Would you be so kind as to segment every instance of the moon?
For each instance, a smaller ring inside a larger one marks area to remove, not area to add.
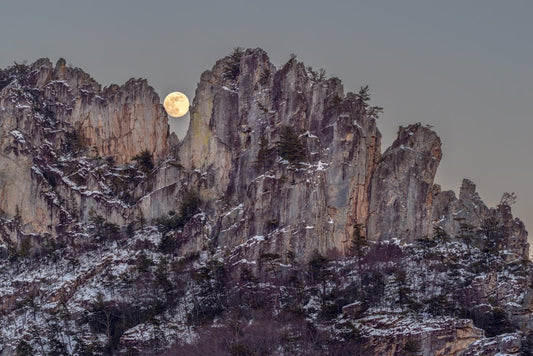
[[[165,97],[163,105],[168,115],[175,117],[182,117],[188,112],[189,108],[189,101],[186,95],[180,92],[172,92]]]

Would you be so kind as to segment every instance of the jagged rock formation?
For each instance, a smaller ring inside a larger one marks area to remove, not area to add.
[[[398,137],[394,142],[391,147],[386,150],[372,178],[371,190],[370,215],[368,223],[368,237],[373,240],[386,240],[394,238],[409,242],[431,233],[431,220],[434,178],[442,156],[440,139],[432,130],[420,124],[416,124],[405,128],[401,127],[398,133]]]
[[[207,244],[232,247],[254,236],[264,236],[268,243],[261,246],[280,252],[298,251],[298,257],[305,260],[315,251],[337,250],[346,254],[353,238],[355,225],[359,224],[370,240],[377,241],[396,238],[407,243],[432,234],[433,220],[442,220],[440,224],[453,236],[459,232],[458,216],[479,227],[491,215],[506,226],[510,249],[523,256],[527,248],[523,225],[507,213],[492,212],[465,186],[458,200],[452,192],[441,192],[433,182],[441,156],[440,140],[430,128],[417,124],[400,129],[397,140],[381,156],[380,135],[375,123],[375,115],[362,96],[344,92],[338,78],[325,79],[293,58],[278,71],[261,49],[232,53],[202,75],[192,107],[190,129],[171,160],[156,170],[150,180],[134,186],[133,196],[125,205],[114,199],[94,199],[102,190],[97,178],[77,185],[88,189],[76,189],[48,162],[73,134],[79,136],[71,145],[95,146],[98,153],[113,156],[117,163],[127,162],[144,147],[151,150],[157,160],[168,152],[166,120],[157,96],[144,81],[130,81],[122,87],[114,86],[103,89],[81,70],[67,67],[62,59],[53,68],[49,60],[38,60],[19,75],[14,70],[4,72],[3,109],[4,154],[22,154],[16,161],[6,157],[1,209],[12,216],[19,210],[28,220],[26,232],[53,233],[58,224],[71,224],[59,215],[79,215],[82,221],[88,222],[90,209],[105,210],[110,222],[126,225],[142,213],[148,221],[174,211],[185,194],[191,189],[200,192],[206,214],[202,223],[187,233],[187,250],[192,251]],[[299,162],[284,160],[277,151],[286,129],[293,130],[301,147]],[[44,200],[38,181],[55,175],[56,185]],[[47,147],[48,159],[30,163],[30,156],[44,156],[43,147]],[[22,182],[34,182],[19,189],[10,188],[19,176]]]
[[[171,148],[166,117],[157,95],[144,80],[129,80],[125,85],[102,88],[89,75],[60,61],[54,66],[46,59],[0,71],[0,255],[3,259],[0,290],[1,349],[5,355],[30,348],[44,354],[63,344],[63,352],[163,352],[162,343],[211,339],[209,322],[229,319],[241,328],[239,334],[222,325],[220,339],[233,341],[228,353],[254,347],[246,334],[272,338],[262,343],[286,352],[325,353],[398,354],[416,349],[423,354],[458,355],[462,352],[512,352],[530,341],[533,307],[531,265],[524,259],[528,254],[527,231],[505,203],[490,209],[483,203],[471,181],[464,180],[458,199],[453,192],[442,192],[433,180],[442,155],[440,138],[430,128],[419,123],[400,128],[396,141],[381,155],[381,135],[375,123],[380,108],[370,106],[367,92],[345,94],[341,82],[305,66],[294,58],[277,70],[262,49],[248,49],[223,58],[201,77],[191,109],[191,124],[185,139]],[[132,161],[133,157],[145,148],[154,154]],[[177,353],[186,354],[187,345],[175,345]]]
[[[433,220],[437,226],[440,226],[452,236],[460,235],[461,223],[466,223],[472,227],[472,234],[481,237],[486,235],[486,228],[485,224],[491,219],[499,225],[497,238],[501,240],[498,244],[498,248],[505,249],[509,255],[509,261],[518,258],[528,258],[529,250],[529,245],[527,241],[527,232],[523,223],[517,218],[513,218],[510,207],[506,204],[502,204],[495,208],[488,208],[477,193],[475,184],[470,179],[464,179],[460,191],[459,198],[456,198],[454,191],[448,191],[440,192],[440,187],[435,186],[433,196],[434,201],[433,206]]]
[[[344,95],[339,79],[321,80],[293,58],[277,72],[264,51],[257,49],[231,55],[217,62],[213,69],[203,73],[191,111],[191,126],[178,152],[178,158],[186,170],[197,172],[196,185],[209,206],[210,236],[201,236],[196,239],[214,239],[219,246],[233,246],[255,236],[265,236],[274,251],[299,251],[299,257],[306,259],[316,250],[323,253],[333,248],[345,253],[353,238],[355,224],[361,224],[370,240],[377,241],[395,238],[408,243],[425,236],[431,236],[435,220],[441,220],[444,209],[448,215],[445,224],[439,223],[451,237],[458,234],[459,224],[456,219],[462,216],[474,226],[481,227],[486,218],[493,217],[501,224],[508,226],[506,239],[514,253],[523,256],[528,247],[524,226],[507,214],[491,212],[469,187],[463,187],[460,199],[456,200],[453,192],[438,193],[440,189],[433,181],[442,155],[440,138],[429,128],[420,124],[400,128],[397,139],[381,157],[380,134],[375,125],[375,118],[361,97],[351,93]],[[297,166],[279,158],[277,150],[282,129],[291,126],[299,135],[303,148],[304,162]]]
[[[145,80],[131,80],[122,86],[114,85],[103,89],[87,74],[80,69],[67,66],[64,59],[60,59],[54,67],[48,59],[41,59],[29,66],[17,65],[1,72],[0,101],[0,209],[11,216],[20,215],[24,223],[24,231],[31,233],[46,233],[57,234],[57,225],[66,225],[69,215],[80,215],[87,219],[90,208],[104,209],[94,198],[103,189],[96,176],[92,182],[89,178],[81,184],[75,184],[73,170],[59,174],[68,159],[59,157],[59,150],[73,153],[83,148],[88,156],[107,156],[118,163],[128,162],[143,149],[149,149],[157,160],[168,154],[168,129],[167,118],[158,96]],[[119,213],[108,211],[105,215],[116,216],[113,220],[124,223]],[[79,172],[83,175],[92,172]]]
[[[144,79],[131,79],[122,86],[112,85],[103,89],[86,73],[80,69],[67,66],[64,59],[59,59],[55,66],[47,59],[41,59],[24,69],[25,73],[3,73],[5,82],[2,89],[3,129],[20,130],[31,138],[37,135],[35,124],[31,124],[33,117],[42,117],[56,122],[57,129],[77,129],[85,140],[84,144],[94,149],[95,154],[114,157],[117,163],[128,162],[143,149],[148,149],[158,158],[164,157],[168,152],[168,129],[167,118],[158,96]],[[36,146],[43,143],[42,136],[40,141],[31,141]]]
[[[213,69],[203,74],[191,109],[191,126],[178,152],[181,164],[187,169],[202,171],[206,183],[200,189],[204,198],[215,201],[213,205],[216,227],[215,234],[219,244],[233,246],[253,236],[271,236],[277,249],[299,251],[305,259],[313,250],[344,249],[351,236],[355,222],[365,223],[368,215],[370,178],[380,155],[380,134],[376,129],[375,119],[366,114],[362,102],[353,93],[345,96],[340,81],[335,78],[327,80],[316,78],[299,62],[293,59],[277,72],[264,51],[257,49],[235,54],[217,62]],[[303,163],[278,159],[277,146],[283,127],[290,127],[297,135],[303,146]],[[233,214],[224,213],[237,208],[241,204],[241,208]]]

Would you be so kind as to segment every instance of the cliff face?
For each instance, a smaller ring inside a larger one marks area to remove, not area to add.
[[[207,185],[201,188],[202,196],[220,200],[213,203],[216,219],[216,235],[220,245],[234,245],[254,236],[268,236],[279,249],[301,251],[307,257],[313,250],[326,251],[333,248],[344,250],[352,235],[355,222],[365,223],[368,215],[370,178],[380,155],[380,134],[376,128],[375,119],[366,114],[363,102],[351,94],[345,96],[340,81],[335,78],[324,80],[293,58],[277,72],[264,51],[258,49],[232,55],[218,62],[212,70],[203,73],[191,111],[191,126],[178,152],[181,164],[187,169],[197,169],[205,174]],[[282,132],[288,126],[302,145],[302,158],[297,162],[290,162],[277,155]],[[223,214],[235,210],[234,214]]]
[[[23,133],[27,133],[30,137],[34,136],[34,126],[28,123],[33,120],[24,120],[22,115],[37,117],[41,116],[57,123],[59,129],[76,129],[85,139],[84,144],[92,148],[94,154],[114,157],[117,163],[129,162],[132,157],[144,149],[148,149],[158,158],[164,157],[168,152],[168,127],[166,114],[155,91],[148,85],[146,80],[130,80],[122,86],[112,85],[103,89],[86,73],[80,69],[67,66],[65,59],[60,59],[54,67],[48,59],[41,59],[26,68],[2,89],[2,97],[10,99],[2,101],[2,106],[11,112],[4,114],[4,120],[12,121],[11,126],[24,122]],[[38,146],[42,141],[31,141]],[[14,73],[6,73],[7,78]]]
[[[131,80],[122,86],[113,85],[103,89],[87,74],[80,69],[66,66],[64,59],[59,60],[54,67],[48,59],[41,59],[30,65],[16,65],[1,72],[0,116],[0,209],[9,216],[21,215],[23,230],[30,233],[56,233],[58,225],[66,225],[71,215],[80,215],[87,219],[90,208],[105,209],[94,200],[96,194],[105,190],[98,175],[94,171],[80,170],[84,160],[78,160],[75,165],[66,166],[73,162],[72,157],[79,150],[88,156],[107,156],[118,164],[128,162],[143,149],[149,149],[157,160],[168,154],[168,131],[167,118],[157,95],[145,80]],[[80,177],[79,185],[72,181],[77,172]],[[123,219],[117,217],[111,219],[124,223]],[[107,215],[118,216],[108,210]]]
[[[198,227],[187,233],[185,250],[192,251],[204,245],[233,247],[257,235],[266,241],[255,254],[265,250],[283,252],[298,251],[298,258],[307,259],[315,250],[324,253],[334,249],[346,254],[357,228],[372,241],[397,239],[407,243],[431,234],[435,222],[453,237],[459,233],[461,217],[480,229],[485,220],[491,217],[504,227],[509,249],[521,256],[527,254],[526,230],[505,208],[489,210],[475,193],[473,184],[463,186],[458,200],[452,192],[442,192],[433,182],[442,155],[440,139],[429,127],[418,124],[400,128],[396,141],[381,155],[380,134],[376,126],[376,108],[370,107],[364,93],[344,93],[340,79],[328,78],[292,58],[278,71],[261,48],[234,53],[218,61],[212,69],[202,74],[191,109],[191,125],[186,137],[164,164],[159,166],[144,180],[127,178],[122,167],[144,148],[151,151],[156,162],[168,154],[168,126],[159,98],[144,80],[131,80],[121,87],[114,85],[104,89],[80,69],[68,67],[60,59],[54,67],[46,58],[28,66],[16,66],[2,73],[1,118],[3,167],[0,184],[1,209],[12,217],[19,211],[24,218],[24,231],[56,234],[58,225],[71,226],[75,221],[88,222],[90,209],[104,211],[110,221],[122,225],[130,223],[141,214],[150,221],[177,210],[184,196],[191,191],[199,192],[206,215]],[[107,166],[113,173],[103,175],[94,170],[98,164],[70,158],[81,149],[85,156],[112,156],[116,167]]]
[[[368,223],[368,237],[373,240],[401,239],[402,241],[411,242],[418,238],[431,234],[431,221],[434,177],[442,155],[440,138],[428,128],[418,124],[405,128],[401,127],[398,133],[398,137],[391,146],[384,153],[381,161],[373,175],[370,194],[371,198],[370,207],[370,215]]]
[[[494,208],[488,208],[477,193],[475,184],[470,179],[464,179],[460,191],[459,198],[456,197],[454,192],[450,191],[441,192],[438,186],[434,186],[432,214],[433,225],[441,227],[452,236],[458,236],[467,234],[472,235],[471,238],[493,240],[494,247],[505,250],[510,261],[516,258],[529,258],[529,245],[527,241],[527,232],[522,221],[512,216],[510,206],[506,204],[501,204]],[[497,224],[498,234],[491,234],[491,230],[496,227],[491,225]],[[461,225],[471,228],[466,232],[461,230]]]
[[[0,71],[0,258],[0,314],[3,336],[0,348],[6,355],[22,346],[47,354],[64,342],[59,354],[91,349],[118,352],[162,350],[161,341],[216,346],[230,352],[241,350],[264,355],[264,345],[302,354],[327,353],[396,354],[407,352],[444,355],[514,350],[527,341],[516,330],[531,330],[532,292],[531,265],[524,259],[528,254],[527,233],[521,220],[513,218],[507,203],[489,209],[476,192],[474,183],[464,179],[458,199],[453,191],[444,192],[433,182],[442,155],[440,138],[430,128],[419,123],[400,128],[395,142],[381,154],[381,135],[375,123],[381,108],[371,106],[365,87],[358,93],[344,93],[340,80],[317,72],[293,58],[278,70],[262,49],[248,49],[223,58],[201,76],[191,110],[191,124],[184,140],[170,149],[167,120],[157,95],[145,80],[130,80],[126,84],[102,89],[89,75],[60,61],[54,66],[46,59]],[[250,344],[247,335],[266,337],[262,345]],[[213,334],[209,322],[229,321]],[[131,161],[145,148],[153,154]],[[186,345],[180,345],[175,354],[187,354]],[[481,328],[493,339],[486,341]]]

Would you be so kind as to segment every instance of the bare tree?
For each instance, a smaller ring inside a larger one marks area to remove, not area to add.
[[[510,192],[504,192],[500,200],[499,206],[501,206],[505,205],[510,206],[516,203],[517,199],[516,195],[514,192],[508,193]]]

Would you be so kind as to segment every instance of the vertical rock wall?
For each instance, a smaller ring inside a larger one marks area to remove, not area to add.
[[[383,155],[382,159],[372,177],[370,211],[368,222],[368,237],[372,240],[383,240],[396,238],[406,242],[411,242],[415,239],[430,234],[432,212],[433,184],[436,171],[442,155],[441,150],[441,142],[437,135],[430,129],[420,124],[416,124],[405,127],[401,127],[397,138],[392,145]]]
[[[203,74],[192,107],[190,128],[179,150],[180,163],[187,169],[201,171],[208,185],[200,187],[204,198],[219,199],[212,206],[218,216],[216,234],[219,244],[232,246],[255,236],[266,236],[278,242],[271,243],[285,250],[298,250],[308,257],[314,249],[324,252],[330,249],[344,250],[352,235],[355,221],[365,222],[369,205],[368,196],[371,175],[380,155],[380,134],[373,119],[365,115],[362,102],[352,94],[345,95],[340,81],[336,78],[319,78],[301,63],[293,59],[277,71],[264,51],[256,49],[227,57],[217,62],[213,69]],[[304,161],[299,165],[280,160],[276,150],[283,126],[291,126],[304,148]],[[258,164],[257,159],[262,140],[267,142],[268,156],[265,163]]]
[[[335,250],[345,253],[350,245],[356,224],[363,226],[369,239],[376,241],[397,238],[406,243],[430,234],[434,223],[442,226],[451,235],[457,234],[461,216],[478,227],[487,216],[495,217],[505,229],[509,248],[520,256],[527,252],[526,232],[521,222],[513,218],[508,209],[489,210],[476,193],[474,184],[465,180],[458,200],[452,192],[442,192],[433,182],[441,156],[441,141],[431,129],[420,124],[400,128],[396,141],[381,155],[381,135],[367,102],[354,93],[345,94],[340,79],[326,77],[293,58],[277,70],[262,49],[249,49],[223,58],[201,76],[191,110],[191,123],[186,137],[173,154],[173,162],[157,169],[148,180],[135,188],[134,196],[142,199],[133,207],[116,200],[103,206],[97,173],[92,172],[91,185],[81,196],[69,180],[62,179],[54,191],[39,167],[51,167],[57,159],[54,152],[64,147],[68,133],[77,132],[91,149],[90,155],[113,156],[117,163],[126,163],[144,148],[152,151],[157,160],[169,154],[167,118],[157,95],[145,80],[131,80],[122,86],[113,85],[104,89],[82,70],[70,67],[62,59],[54,66],[44,58],[27,67],[14,67],[0,73],[0,208],[9,216],[14,216],[18,208],[28,225],[28,231],[47,232],[59,224],[67,203],[78,206],[82,220],[87,220],[89,208],[99,209],[114,222],[124,224],[141,211],[150,220],[179,209],[181,199],[188,190],[198,190],[202,199],[203,217],[186,238],[192,250],[209,240],[209,244],[232,247],[255,238],[266,243],[256,245],[272,252],[299,251],[299,258],[306,259],[316,250],[322,253]],[[300,162],[290,162],[280,156],[278,149],[282,133],[288,127],[295,134],[293,141],[301,152]]]

